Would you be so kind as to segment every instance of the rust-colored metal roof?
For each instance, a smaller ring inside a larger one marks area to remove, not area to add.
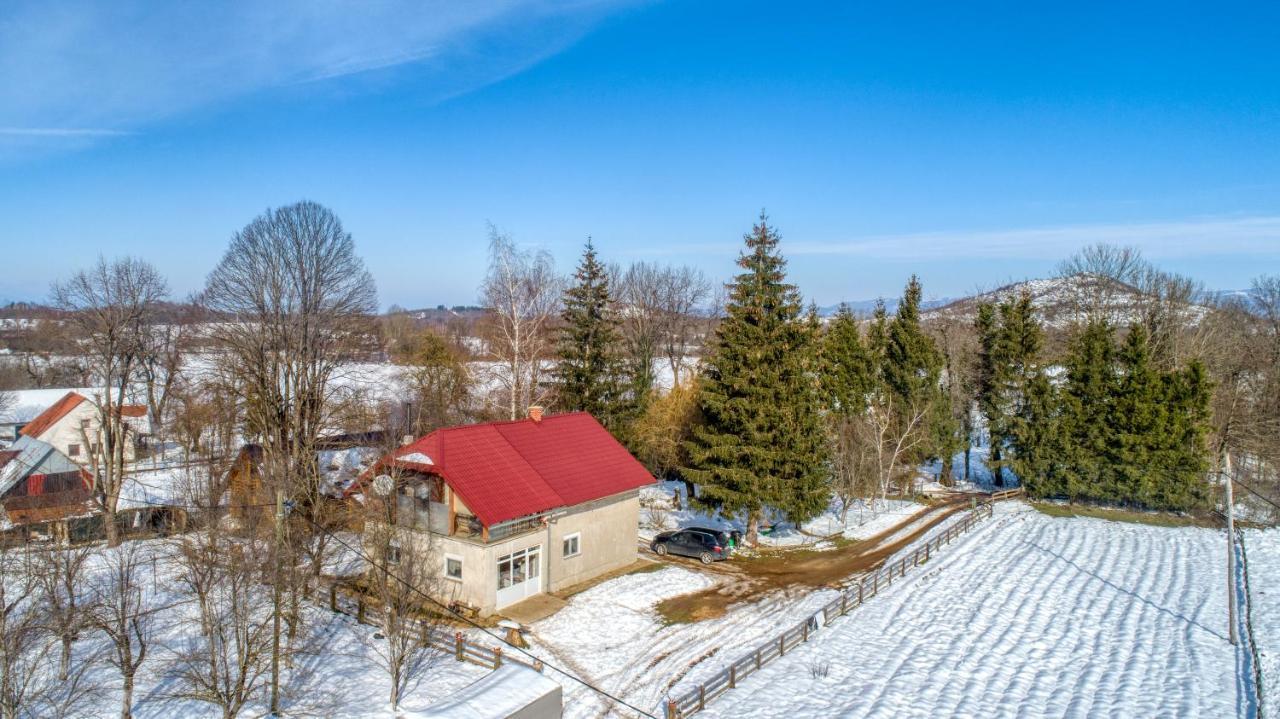
[[[38,438],[51,427],[87,399],[74,391],[69,392],[30,422],[24,425],[20,431],[22,435]]]
[[[580,412],[544,417],[539,421],[528,419],[444,428],[400,448],[374,466],[365,476],[370,476],[390,466],[440,475],[486,526],[521,517],[603,498],[653,483],[653,476],[589,413]]]

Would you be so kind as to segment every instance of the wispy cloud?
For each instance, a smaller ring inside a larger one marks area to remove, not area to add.
[[[1100,243],[1136,246],[1151,258],[1178,258],[1226,255],[1274,255],[1280,247],[1280,216],[1199,217],[1167,221],[1130,223],[1090,224],[984,231],[950,231],[864,237],[842,242],[790,242],[785,252],[797,255],[836,255],[861,256],[892,260],[941,260],[966,258],[1057,259],[1085,245]]]
[[[411,66],[429,76],[436,86],[424,89],[442,97],[468,91],[518,71],[577,40],[609,8],[625,0],[475,0],[376,0],[353,4],[291,0],[275,2],[157,3],[132,0],[104,3],[85,0],[51,3],[34,0],[17,0],[0,8],[0,142],[102,138],[135,130],[157,120],[267,89]]]

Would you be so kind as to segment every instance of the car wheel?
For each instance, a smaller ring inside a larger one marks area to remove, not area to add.
[[[666,544],[657,544],[654,549],[655,553],[661,556],[667,555],[668,551]]]
[[[708,552],[703,552],[700,556],[700,561],[704,564],[710,564],[714,559],[713,555]]]

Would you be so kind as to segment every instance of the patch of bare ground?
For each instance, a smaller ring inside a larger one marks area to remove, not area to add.
[[[659,603],[656,609],[666,623],[690,623],[716,618],[723,615],[730,607],[755,600],[766,594],[798,587],[835,587],[851,576],[877,569],[890,557],[954,514],[968,508],[969,497],[961,495],[938,503],[918,514],[868,539],[838,545],[835,549],[825,551],[797,550],[775,552],[718,563],[707,568],[723,577],[716,585],[700,591],[670,598]]]

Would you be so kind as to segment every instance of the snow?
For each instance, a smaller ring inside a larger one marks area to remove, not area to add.
[[[382,641],[375,637],[376,627],[358,624],[353,618],[313,605],[305,605],[303,626],[309,629],[310,650],[297,657],[294,666],[283,669],[286,710],[297,716],[390,717],[389,682],[385,671],[378,665],[377,654]],[[145,556],[141,591],[153,621],[149,653],[139,672],[134,693],[134,716],[140,719],[159,719],[171,717],[216,718],[221,713],[212,705],[174,695],[179,688],[169,670],[199,626],[198,611],[192,598],[182,593],[177,540],[141,540],[124,546],[136,546]],[[412,682],[401,706],[410,713],[455,694],[489,672],[468,662],[459,662],[448,653],[432,653],[416,682]],[[90,666],[87,679],[101,688],[101,694],[89,707],[82,707],[74,716],[109,717],[120,715],[120,676],[112,666],[100,661]],[[100,632],[85,632],[74,646],[74,662],[100,655],[110,645]],[[92,586],[106,569],[104,555],[112,549],[96,548],[83,586]],[[267,713],[265,689],[246,708],[242,716],[261,716]],[[264,596],[270,591],[262,585]]]
[[[407,717],[421,717],[425,719],[503,719],[549,695],[559,695],[561,688],[556,681],[532,669],[519,664],[508,663],[446,699],[430,706],[420,712],[410,710],[403,714]]]
[[[1262,716],[1271,717],[1280,716],[1280,529],[1273,528],[1264,530],[1243,530],[1241,535],[1247,557],[1250,609],[1248,618],[1252,624],[1263,682],[1262,693]]]
[[[16,423],[29,422],[68,393],[74,391],[86,396],[93,396],[95,392],[100,392],[101,388],[48,388],[40,389],[13,390],[8,393],[14,398],[10,408],[0,413],[0,422],[7,423]]]
[[[985,522],[926,566],[772,664],[708,706],[707,717],[1020,716],[1230,716],[1251,713],[1253,697],[1237,680],[1237,672],[1248,663],[1245,648],[1234,649],[1226,640],[1222,533],[1209,529],[1155,527],[1076,518],[1050,518],[1020,503],[1000,506],[994,520]]]

